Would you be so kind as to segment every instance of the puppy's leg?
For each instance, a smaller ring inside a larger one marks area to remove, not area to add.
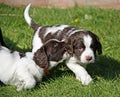
[[[44,73],[44,69],[39,67],[35,65],[31,65],[31,66],[27,68],[29,68],[28,71],[32,76],[35,76],[33,77],[37,80],[35,81],[39,81],[38,82],[42,80]],[[30,64],[29,63],[29,65],[30,65]]]
[[[19,81],[17,84],[17,91],[21,91],[23,89],[24,85],[23,81]]]
[[[31,89],[35,87],[36,83],[35,79],[33,78],[35,77],[30,77],[26,79],[24,83],[25,83],[24,88],[27,89]]]
[[[44,74],[44,70],[40,70],[42,69],[38,70],[40,71],[36,70],[33,75],[38,83],[39,82],[42,80]]]
[[[30,89],[34,88],[36,84],[36,80],[34,79],[33,74],[32,76],[29,72],[25,72],[24,75],[20,75],[20,73],[18,77],[19,77],[19,81],[17,85],[17,91],[19,91],[23,89],[23,88],[26,89]]]
[[[67,63],[67,67],[72,71],[75,73],[76,77],[76,79],[81,81],[83,85],[88,85],[92,80],[91,76],[88,74],[84,67],[83,67],[76,63],[76,61],[74,59],[70,58],[70,59]]]

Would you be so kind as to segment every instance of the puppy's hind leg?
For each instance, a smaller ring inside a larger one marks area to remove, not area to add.
[[[24,89],[30,89],[34,88],[36,84],[36,80],[32,77],[33,78],[27,78],[27,80],[25,82]]]
[[[19,81],[17,85],[17,91],[21,91],[23,88],[26,89],[30,89],[34,88],[36,84],[36,80],[35,80],[34,76],[29,73],[28,74],[27,72],[23,74],[26,76],[19,76]]]
[[[24,85],[23,81],[19,81],[17,85],[17,91],[21,91],[23,89]]]

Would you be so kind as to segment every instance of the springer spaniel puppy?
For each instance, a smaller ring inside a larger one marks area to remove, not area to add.
[[[69,69],[73,71],[77,79],[81,81],[83,85],[88,85],[92,80],[91,76],[89,75],[84,67],[89,63],[93,63],[94,62],[96,57],[96,53],[98,52],[99,56],[102,52],[102,47],[98,37],[93,33],[89,31],[77,29],[77,28],[69,26],[70,25],[65,25],[47,26],[40,26],[33,21],[29,15],[29,11],[31,4],[29,4],[26,8],[24,12],[24,17],[26,21],[29,25],[30,26],[34,29],[35,33],[33,39],[33,44],[32,42],[33,47],[32,52],[35,53],[36,53],[38,49],[44,45],[44,43],[50,39],[58,39],[60,41],[66,41],[66,49],[68,49],[68,52],[65,53],[66,58],[62,60],[66,60],[66,64]],[[58,61],[59,63],[59,60]]]
[[[1,31],[0,29],[0,81],[7,85],[15,85],[17,87],[17,91],[19,91],[23,89],[29,89],[33,88],[36,84],[37,81],[41,81],[43,76],[45,73],[49,73],[48,70],[54,66],[48,64],[53,64],[53,65],[57,64],[54,62],[58,61],[57,62],[63,59],[64,59],[65,56],[63,55],[66,51],[64,47],[65,47],[65,42],[62,42],[55,39],[52,39],[48,41],[40,48],[33,54],[32,52],[21,53],[17,51],[13,51],[7,48],[4,43]]]

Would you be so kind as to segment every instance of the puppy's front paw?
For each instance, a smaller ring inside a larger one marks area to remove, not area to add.
[[[17,85],[17,91],[21,91],[23,89],[24,85],[23,81],[20,81]]]
[[[23,89],[23,85],[19,85],[18,84],[17,89],[18,92],[22,90]]]
[[[82,82],[83,85],[88,85],[92,80],[91,76],[87,74],[88,75],[80,76],[76,76],[76,79]]]

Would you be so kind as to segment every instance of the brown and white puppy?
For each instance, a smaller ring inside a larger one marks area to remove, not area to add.
[[[55,61],[62,60],[64,56],[62,55],[66,52],[64,48],[65,44],[65,42],[62,42],[54,39],[52,40],[47,41],[43,46],[36,51],[37,52],[33,54],[32,52],[21,53],[17,51],[13,51],[7,48],[4,43],[2,35],[1,30],[0,31],[0,65],[0,81],[7,85],[15,85],[17,87],[17,91],[19,91],[23,89],[30,89],[35,87],[36,83],[36,82],[41,81],[44,74],[47,73],[46,70],[51,67],[49,62]]]
[[[94,62],[96,57],[96,53],[101,54],[102,52],[102,47],[98,37],[93,33],[89,31],[77,29],[77,28],[69,26],[70,25],[65,25],[47,26],[40,26],[35,23],[31,18],[29,15],[29,11],[31,4],[29,4],[26,8],[24,12],[24,17],[27,23],[34,29],[35,33],[33,39],[33,47],[32,52],[35,53],[36,53],[39,48],[43,45],[44,45],[44,43],[50,39],[57,39],[61,41],[63,41],[65,40],[67,45],[66,48],[66,49],[70,49],[68,50],[69,53],[66,53],[66,64],[70,70],[71,70],[75,73],[76,79],[80,80],[83,83],[81,84],[88,85],[92,80],[92,79],[85,69],[84,66],[88,63],[92,63]],[[58,62],[60,61],[58,60],[57,60]],[[73,48],[71,49],[69,48]]]

